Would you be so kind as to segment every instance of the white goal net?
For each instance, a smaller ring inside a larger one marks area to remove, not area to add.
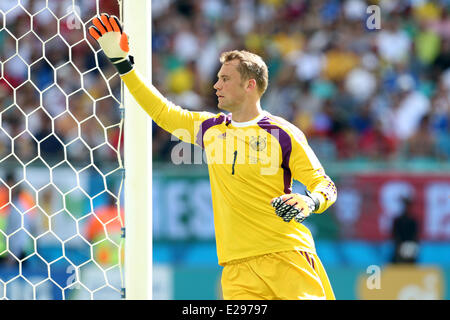
[[[104,11],[119,16],[120,9],[117,1],[87,0],[0,0],[0,299],[120,299],[123,286],[122,262],[123,258],[122,231],[124,226],[122,192],[123,178],[122,153],[122,96],[120,79],[95,42],[87,36],[87,30],[93,17]]]

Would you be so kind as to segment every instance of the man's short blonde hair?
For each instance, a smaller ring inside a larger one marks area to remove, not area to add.
[[[222,64],[235,60],[239,60],[238,70],[243,80],[255,79],[260,95],[262,96],[266,90],[268,86],[268,69],[266,64],[260,56],[244,50],[235,50],[222,53],[220,57],[220,61]]]

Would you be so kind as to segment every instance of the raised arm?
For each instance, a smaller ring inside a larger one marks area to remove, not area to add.
[[[145,83],[133,66],[133,57],[129,54],[130,50],[127,34],[123,31],[122,27],[117,17],[101,13],[100,17],[93,19],[93,26],[89,27],[89,32],[92,37],[96,39],[105,54],[118,71],[121,78],[131,93],[138,103],[160,127],[176,136],[186,142],[195,143],[195,138],[202,122],[216,115],[206,112],[192,112],[184,109],[172,103],[163,96],[153,85]]]

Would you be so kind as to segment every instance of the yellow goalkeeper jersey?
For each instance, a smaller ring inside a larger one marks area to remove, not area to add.
[[[303,133],[296,127],[288,122],[265,111],[251,121],[237,123],[231,120],[231,114],[202,112],[192,112],[175,105],[166,99],[151,85],[147,86],[134,69],[121,77],[138,103],[159,126],[185,142],[199,145],[205,150],[210,178],[218,259],[221,266],[230,261],[275,252],[298,250],[315,253],[315,245],[311,234],[307,227],[293,220],[287,223],[277,216],[269,201],[275,197],[292,192],[293,179],[300,181],[307,189],[321,200],[317,213],[321,213],[336,201],[336,188],[331,179],[326,175],[322,166],[309,146]]]

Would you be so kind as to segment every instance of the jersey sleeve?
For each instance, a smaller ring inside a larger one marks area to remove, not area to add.
[[[336,201],[337,197],[337,190],[335,184],[325,172],[314,152],[308,144],[305,135],[296,127],[290,130],[292,134],[292,151],[289,165],[291,169],[293,179],[294,179],[300,182],[320,201],[320,205],[316,213],[322,213]]]
[[[134,69],[121,77],[128,89],[138,103],[153,120],[158,126],[172,134],[182,141],[194,144],[196,143],[196,137],[201,127],[201,124],[206,120],[216,117],[215,114],[207,112],[192,112],[174,104],[164,97],[153,85],[144,83],[137,71]]]

